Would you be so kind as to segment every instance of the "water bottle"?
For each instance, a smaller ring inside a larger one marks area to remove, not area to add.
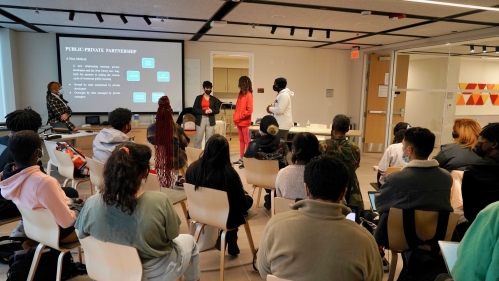
[[[133,117],[134,121],[134,126],[137,126],[135,127],[139,126],[140,123],[139,118],[139,114],[134,114],[134,119]]]
[[[307,124],[306,131],[308,132],[310,128],[310,122],[311,121],[307,120]]]

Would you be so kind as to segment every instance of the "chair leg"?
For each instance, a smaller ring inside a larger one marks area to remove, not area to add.
[[[79,246],[77,247],[78,251],[78,255],[79,261],[82,265],[83,264],[82,253],[81,246]]]
[[[220,262],[220,281],[224,281],[224,275],[225,257],[226,239],[226,233],[228,233],[224,230],[223,229],[221,236]]]
[[[256,208],[259,208],[259,206],[261,195],[262,188],[261,187],[257,187],[258,189],[258,194],[256,204]]]
[[[196,242],[197,243],[199,239],[201,231],[202,231],[205,225],[205,224],[200,223],[198,224],[197,225],[195,233],[194,238]]]
[[[52,165],[50,161],[50,159],[47,164],[47,175],[50,176]]]
[[[188,226],[188,228],[190,224],[189,222],[187,210],[186,201],[185,200],[183,201],[180,202],[185,218]]]
[[[40,243],[37,247],[32,261],[27,281],[33,281],[40,258],[42,254],[42,252],[46,246],[42,243]]]
[[[275,214],[275,208],[274,204],[275,205],[274,201],[275,197],[275,189],[272,189],[270,194],[271,204],[271,219]]]
[[[244,225],[245,230],[250,247],[250,248],[252,252],[253,257],[256,251],[254,245],[251,232],[248,221]]]
[[[391,251],[391,260],[390,265],[389,276],[388,281],[393,281],[394,279],[396,269],[398,260],[398,253],[394,251]]]
[[[61,252],[59,255],[58,259],[57,270],[56,281],[61,281],[62,269],[62,264],[64,255],[68,252]]]
[[[91,181],[92,180],[89,180],[90,188],[91,195],[94,195],[94,186]]]
[[[253,190],[251,197],[253,197],[256,189],[256,186],[254,185],[252,186]]]
[[[63,184],[63,187],[66,187],[67,184],[70,179],[66,178],[66,179]]]

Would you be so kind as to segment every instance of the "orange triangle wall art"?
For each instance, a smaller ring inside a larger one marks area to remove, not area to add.
[[[492,104],[496,106],[499,106],[499,94],[491,94],[490,96]]]
[[[482,93],[470,91],[470,92],[457,93],[456,105],[465,106],[481,106],[486,104],[490,97],[491,104],[495,106],[499,106],[499,93]],[[499,84],[470,83],[458,83],[459,89],[464,90],[499,90]]]
[[[456,105],[464,105],[466,104],[464,98],[462,94],[457,94],[457,100]]]

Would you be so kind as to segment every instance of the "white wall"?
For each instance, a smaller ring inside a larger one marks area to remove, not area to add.
[[[230,59],[218,58],[214,58],[213,61],[213,67],[228,68],[249,68],[249,60],[248,58],[244,59]]]
[[[363,71],[358,66],[354,68],[349,57],[349,52],[340,50],[236,44],[185,41],[184,49],[185,58],[200,59],[200,81],[210,80],[210,51],[250,52],[254,54],[254,77],[252,77],[254,92],[254,110],[253,119],[264,116],[266,112],[266,106],[272,102],[276,94],[271,88],[276,77],[285,77],[288,81],[288,87],[296,93],[292,100],[294,121],[304,125],[309,119],[311,123],[319,123],[330,124],[334,116],[340,113],[355,117],[359,114],[360,95],[357,91],[361,82],[352,80],[354,71]],[[21,88],[14,93],[21,98],[17,108],[31,106],[42,115],[45,123],[47,119],[47,112],[45,104],[45,93],[47,84],[51,81],[58,79],[56,42],[56,34],[45,34],[9,31],[17,35],[11,37],[18,54],[13,54],[13,64],[18,66],[14,80]],[[192,106],[196,95],[190,94],[185,97],[185,107]],[[84,123],[84,116],[74,116],[70,119],[77,125]],[[334,98],[326,98],[326,89],[334,89]],[[143,115],[140,120],[145,122],[149,121],[149,116]],[[265,93],[256,93],[256,88],[265,88]],[[357,90],[351,92],[351,84],[356,84]],[[353,104],[349,103],[349,99],[353,99]]]
[[[20,90],[19,84],[15,77],[17,77],[18,71],[18,67],[16,62],[17,52],[16,45],[17,32],[5,28],[0,30],[0,58],[2,69],[0,72],[0,90],[4,93],[3,98],[0,98],[0,121],[5,121],[5,115],[14,110],[21,104],[20,99],[18,94]]]

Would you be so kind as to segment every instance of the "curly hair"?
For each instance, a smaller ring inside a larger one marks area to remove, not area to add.
[[[109,119],[108,120],[111,125],[114,129],[121,130],[128,124],[129,124],[132,118],[132,113],[129,109],[123,108],[116,108],[116,109],[112,111],[109,115]]]
[[[481,136],[491,142],[497,142],[499,145],[499,123],[490,123],[484,127],[480,134],[480,136]]]
[[[478,137],[481,131],[481,127],[479,123],[473,119],[467,118],[459,118],[455,119],[453,127],[453,133],[455,133],[459,136],[454,140],[454,143],[459,143],[464,148],[472,149],[478,142]]]
[[[134,213],[137,203],[136,194],[140,187],[143,175],[149,172],[149,160],[152,154],[150,148],[144,145],[128,142],[126,142],[117,146],[110,156],[104,167],[104,180],[101,187],[102,193],[102,197],[106,205],[111,206],[115,206],[130,215]]]
[[[22,130],[15,133],[9,138],[8,145],[12,157],[17,164],[28,164],[30,157],[34,154],[37,149],[41,149],[42,141],[39,135],[35,132],[31,130]]]
[[[333,119],[332,126],[336,131],[345,133],[349,131],[350,125],[350,119],[348,116],[341,114],[337,114]]]
[[[16,132],[23,130],[30,130],[36,132],[42,125],[42,119],[40,115],[35,111],[30,108],[20,110],[16,110],[12,112],[5,116],[6,120],[6,125],[9,130]]]
[[[249,77],[247,76],[241,76],[239,79],[239,83],[238,85],[240,89],[240,93],[244,95],[245,94],[248,92],[253,93],[252,84],[252,83]]]

